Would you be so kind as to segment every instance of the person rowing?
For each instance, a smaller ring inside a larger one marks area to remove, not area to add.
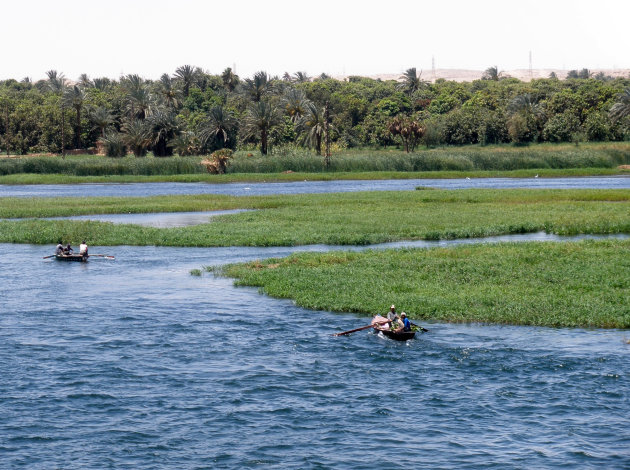
[[[69,242],[66,247],[63,250],[63,254],[66,255],[71,255],[73,254],[73,250]]]
[[[407,317],[405,312],[402,312],[400,316],[399,322],[399,326],[396,330],[396,332],[411,331],[411,323]]]
[[[63,255],[64,249],[63,245],[61,240],[59,240],[57,247],[56,245],[55,255]]]
[[[395,309],[395,305],[392,304],[390,308],[390,310],[387,314],[387,319],[391,321],[393,324],[393,322],[397,322],[399,321],[399,317]]]
[[[88,257],[88,247],[85,240],[83,240],[80,245],[79,250],[79,254],[86,258]]]

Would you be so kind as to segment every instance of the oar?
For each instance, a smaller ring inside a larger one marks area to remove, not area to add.
[[[376,325],[380,325],[389,323],[391,321],[385,321],[383,322],[379,322],[374,324],[367,325],[362,327],[339,333],[336,333],[332,335],[335,336],[339,336],[351,334],[351,333],[367,329],[372,327],[376,324]]]
[[[110,259],[115,259],[115,257],[110,255],[100,254],[90,254],[87,256],[92,257],[102,257]]]
[[[48,256],[44,256],[43,259],[46,259],[51,258],[57,256],[55,255],[50,255]]]

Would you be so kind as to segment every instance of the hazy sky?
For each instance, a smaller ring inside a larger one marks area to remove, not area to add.
[[[530,50],[534,68],[630,68],[630,0],[530,0],[526,1],[494,0],[373,0],[355,1],[333,0],[242,0],[224,1],[180,0],[110,0],[98,1],[2,0],[0,7],[0,32],[3,44],[0,55],[0,79],[45,78],[46,70],[55,69],[74,80],[83,72],[93,78],[103,76],[118,78],[121,74],[136,73],[146,78],[158,78],[164,72],[172,74],[178,66],[191,63],[215,74],[235,65],[238,75],[249,76],[261,69],[278,76],[285,72],[305,71],[312,76],[325,72],[331,75],[397,73],[414,66],[428,73],[434,56],[436,68],[459,68],[483,70],[495,64],[502,70],[528,68]]]

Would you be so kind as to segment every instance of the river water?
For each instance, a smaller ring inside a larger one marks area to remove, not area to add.
[[[630,176],[607,176],[603,177],[529,178],[415,179],[375,180],[309,181],[264,183],[231,183],[221,184],[199,183],[170,183],[84,184],[0,185],[0,197],[100,197],[111,196],[140,197],[173,194],[201,194],[252,195],[377,191],[389,191],[412,190],[420,186],[444,189],[488,188],[499,189],[521,188],[540,189],[630,189]]]
[[[115,260],[93,258],[87,263],[64,263],[42,259],[53,247],[0,244],[0,468],[56,469],[101,468],[147,469],[196,468],[351,469],[398,468],[630,468],[630,331],[563,329],[478,325],[424,324],[430,331],[401,344],[364,330],[341,338],[330,334],[370,323],[366,317],[300,309],[291,302],[262,296],[253,288],[235,288],[230,279],[189,275],[190,269],[208,265],[287,255],[295,248],[240,248],[91,247],[91,251],[117,255]],[[331,247],[315,246],[302,249],[326,250]],[[384,312],[390,299],[383,299]]]

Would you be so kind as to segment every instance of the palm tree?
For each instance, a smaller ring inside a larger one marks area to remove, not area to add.
[[[177,68],[175,72],[175,77],[182,82],[183,86],[183,93],[185,98],[188,97],[190,88],[194,83],[196,79],[199,72],[199,68],[189,65],[184,65]]]
[[[520,113],[531,114],[535,117],[540,117],[543,112],[543,109],[539,102],[529,93],[518,95],[513,98],[508,105],[508,110],[511,114]]]
[[[497,66],[488,67],[484,72],[482,76],[482,80],[486,80],[497,81],[502,80],[505,78],[509,78],[509,76],[505,74],[505,72],[499,70]]]
[[[180,156],[188,156],[195,155],[199,154],[200,150],[199,145],[199,138],[194,132],[190,131],[186,131],[181,133],[174,138],[171,142],[172,147],[175,152]]]
[[[280,124],[282,118],[277,108],[268,102],[264,101],[259,101],[251,104],[244,118],[244,122],[245,138],[260,138],[261,144],[261,153],[266,156],[268,148],[268,137],[271,130]]]
[[[175,109],[179,108],[181,103],[182,93],[180,90],[175,87],[173,81],[169,75],[165,73],[161,77],[156,86],[158,96],[159,96],[166,106]]]
[[[210,140],[214,141],[219,149],[224,148],[230,139],[230,135],[234,135],[238,125],[236,118],[233,112],[222,106],[216,106],[210,109],[207,119],[201,125],[199,131],[199,135],[203,144],[206,145]]]
[[[398,78],[403,81],[398,84],[398,88],[405,91],[407,94],[411,95],[426,85],[425,81],[421,79],[421,72],[418,75],[415,67],[406,70],[404,74]]]
[[[295,83],[305,83],[311,81],[310,77],[306,74],[306,72],[299,71],[294,74],[292,81]]]
[[[89,111],[88,116],[89,120],[93,123],[95,129],[99,129],[102,138],[104,138],[106,129],[115,121],[110,111],[106,107],[100,106]]]
[[[128,93],[134,90],[144,87],[145,82],[139,75],[135,74],[129,74],[121,79],[121,85],[126,92]]]
[[[611,107],[610,112],[610,117],[616,121],[629,115],[630,115],[630,87],[625,89],[619,96],[615,104]]]
[[[158,108],[146,119],[151,136],[153,153],[155,157],[172,156],[173,152],[172,148],[169,144],[171,140],[175,137],[179,130],[176,120],[175,113],[164,108]]]
[[[109,88],[111,84],[111,80],[108,78],[104,77],[102,78],[95,78],[93,81],[94,88],[103,91]]]
[[[282,79],[282,80],[286,82],[290,82],[292,81],[292,77],[291,76],[288,72],[284,72]]]
[[[294,124],[300,120],[305,114],[308,101],[303,91],[293,88],[289,88],[285,93],[283,100],[284,107],[286,112]]]
[[[131,81],[125,84],[125,88],[127,92],[125,99],[125,106],[129,117],[142,120],[150,115],[155,107],[155,101],[154,96],[149,89],[146,83],[142,82]]]
[[[321,145],[325,130],[325,123],[324,114],[322,110],[312,102],[308,102],[306,105],[306,115],[299,121],[298,128],[302,134],[302,142],[310,147],[315,147],[316,153],[321,156]]]
[[[65,104],[71,107],[75,110],[76,114],[75,126],[74,147],[76,149],[81,148],[81,113],[85,100],[85,94],[81,88],[76,85],[66,89],[62,98]]]
[[[272,83],[265,71],[258,71],[252,79],[248,78],[241,84],[241,93],[250,98],[254,102],[258,103],[268,94],[272,91]]]
[[[64,73],[59,73],[55,70],[50,70],[45,73],[48,77],[48,86],[50,90],[56,93],[61,92],[65,89],[66,83],[66,79],[63,74]]]
[[[141,157],[146,155],[147,149],[151,142],[151,132],[147,125],[144,121],[137,119],[132,119],[132,120],[125,122],[122,127],[122,142],[133,152],[136,157]]]
[[[84,73],[79,76],[79,80],[78,81],[80,86],[85,89],[86,88],[92,88],[94,85],[92,81],[89,78],[87,74]]]
[[[239,79],[238,75],[234,74],[231,68],[227,67],[223,72],[221,76],[225,89],[229,92],[233,92],[239,84]]]

